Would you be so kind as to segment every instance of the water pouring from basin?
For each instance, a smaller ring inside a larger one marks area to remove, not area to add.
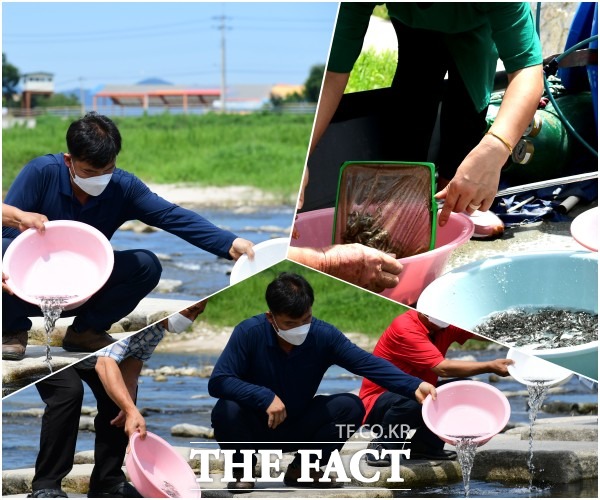
[[[533,432],[535,422],[539,411],[546,397],[550,387],[566,383],[574,375],[571,371],[539,358],[534,355],[512,348],[507,352],[507,359],[512,359],[515,363],[507,366],[509,373],[515,380],[527,386],[528,392],[529,434],[529,449],[527,463],[530,474],[530,489],[532,488],[535,469],[533,461],[533,443],[534,439]]]
[[[510,405],[503,393],[491,385],[476,381],[452,381],[437,388],[438,397],[435,401],[429,396],[425,399],[422,409],[423,420],[427,427],[445,442],[450,444],[455,445],[462,472],[466,496],[469,496],[469,481],[477,447],[482,446],[504,429],[510,416]]]

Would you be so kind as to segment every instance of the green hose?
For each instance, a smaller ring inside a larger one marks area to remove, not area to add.
[[[584,139],[574,128],[560,109],[551,92],[546,76],[544,71],[544,87],[550,101],[554,107],[558,116],[565,127],[583,146],[595,156],[598,157],[598,152],[590,145]],[[583,46],[598,39],[598,35],[594,35],[574,45],[555,58],[557,63],[563,58]],[[541,8],[541,2],[537,2],[536,15],[536,31],[539,38],[540,30]]]

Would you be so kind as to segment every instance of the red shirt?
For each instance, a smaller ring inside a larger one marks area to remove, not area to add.
[[[443,361],[450,345],[454,342],[463,343],[475,335],[452,325],[446,328],[431,333],[419,319],[417,311],[411,310],[394,319],[390,326],[386,329],[376,344],[373,354],[389,361],[406,373],[419,378],[434,385],[437,383],[438,377],[431,369]],[[365,378],[362,384],[359,395],[365,407],[367,416],[378,398],[386,389]]]

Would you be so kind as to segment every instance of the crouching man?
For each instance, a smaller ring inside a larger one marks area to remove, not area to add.
[[[333,326],[311,316],[314,294],[311,286],[301,275],[283,273],[266,287],[266,301],[269,311],[246,320],[236,326],[214,369],[208,385],[210,395],[219,399],[212,412],[212,422],[217,440],[222,450],[233,450],[234,480],[227,485],[230,492],[252,489],[255,481],[244,481],[243,466],[244,456],[240,450],[276,449],[285,452],[309,449],[321,452],[320,464],[325,466],[334,450],[340,450],[349,436],[343,429],[358,429],[364,417],[364,408],[359,398],[353,394],[315,395],[325,373],[330,366],[337,365],[353,373],[376,381],[389,390],[420,402],[429,394],[435,397],[435,386],[406,374],[392,364],[359,348]],[[300,455],[296,454],[283,477],[286,486],[340,487],[335,481],[319,482],[324,472],[316,467],[302,474]],[[299,481],[301,476],[310,477],[310,482]],[[252,467],[258,462],[253,454]]]

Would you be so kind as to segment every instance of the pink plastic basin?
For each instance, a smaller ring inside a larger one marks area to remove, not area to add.
[[[415,256],[398,259],[403,266],[399,284],[394,288],[387,289],[380,294],[398,302],[410,305],[415,303],[423,289],[442,274],[444,268],[453,250],[470,239],[474,231],[474,224],[468,217],[462,214],[452,213],[448,222],[444,227],[438,227],[435,245],[433,250]],[[295,230],[298,235],[297,239],[292,238],[291,245],[297,247],[321,247],[331,245],[334,213],[333,207],[299,214],[295,224]]]
[[[506,426],[510,416],[510,405],[503,393],[491,385],[475,381],[458,381],[445,384],[437,389],[438,398],[434,401],[428,395],[422,406],[423,419],[428,428],[446,442],[452,445],[456,443],[458,437],[472,437],[479,447],[486,443]]]
[[[69,297],[64,300],[64,310],[72,309],[84,303],[106,283],[113,269],[114,259],[113,249],[105,236],[92,226],[80,222],[60,220],[45,223],[45,234],[40,234],[36,229],[29,229],[20,234],[8,247],[4,257],[3,270],[9,277],[7,283],[16,295],[25,301],[36,304],[40,304],[40,297],[51,296]]]
[[[145,439],[141,439],[137,432],[130,437],[130,449],[125,458],[125,463],[129,477],[138,491],[146,498],[197,498],[201,496],[194,472],[181,455],[167,442],[155,434],[148,432]]]

